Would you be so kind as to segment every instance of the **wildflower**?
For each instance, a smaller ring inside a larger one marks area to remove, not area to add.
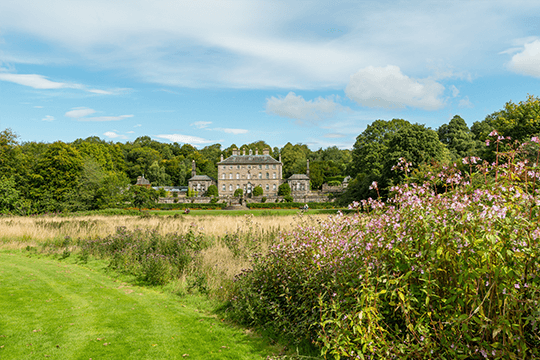
[[[531,138],[531,141],[535,143],[540,144],[540,139],[537,137],[535,136]]]

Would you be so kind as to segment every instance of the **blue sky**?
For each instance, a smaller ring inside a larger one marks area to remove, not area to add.
[[[189,143],[199,148],[219,142],[224,147],[262,140],[280,148],[288,142],[306,144],[313,150],[330,146],[351,148],[357,136],[374,120],[399,118],[437,128],[459,113],[469,125],[504,107],[507,101],[521,102],[530,94],[540,96],[540,2],[484,0],[448,1],[268,1],[91,0],[1,0],[0,5],[0,129],[10,128],[19,135],[21,141],[71,141],[92,136],[114,141],[131,141],[144,134],[162,142]]]

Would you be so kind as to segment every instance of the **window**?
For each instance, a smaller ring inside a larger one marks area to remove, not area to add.
[[[223,191],[226,191],[226,185],[223,185],[222,188]]]
[[[269,189],[269,185],[267,183],[266,187],[266,191],[270,190]]]
[[[258,168],[261,169],[262,169],[262,165],[258,165]]]
[[[247,178],[247,179],[251,179],[251,175],[248,171]]]
[[[239,189],[240,187],[241,186],[237,184],[236,187],[236,189]]]
[[[269,174],[270,173],[266,172],[266,179],[269,179]]]
[[[273,175],[273,179],[276,179],[276,174],[274,171]]]
[[[232,169],[232,165],[231,166],[230,164],[229,169]]]
[[[276,185],[274,183],[273,188],[274,192],[276,189]]]
[[[272,169],[276,169],[276,165],[274,163],[272,166]]]
[[[240,174],[238,173],[236,173],[236,179],[240,179]]]
[[[226,169],[226,166],[224,164],[223,169]]]
[[[229,179],[233,179],[233,175],[231,172],[229,175]]]
[[[222,179],[225,179],[226,178],[226,174],[224,172],[222,175]]]
[[[262,179],[262,173],[259,173],[259,179]]]
[[[237,169],[240,169],[240,165],[237,165]]]
[[[233,190],[233,186],[231,185],[229,185],[229,191],[232,191]]]
[[[265,169],[269,169],[269,165],[267,163],[265,166]]]

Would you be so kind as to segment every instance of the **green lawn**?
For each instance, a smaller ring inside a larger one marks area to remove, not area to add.
[[[197,304],[193,297],[181,297],[123,283],[87,266],[56,260],[49,258],[28,257],[17,251],[8,252],[4,251],[0,253],[0,359],[184,359],[263,359],[273,351],[264,341],[224,322],[218,317]]]

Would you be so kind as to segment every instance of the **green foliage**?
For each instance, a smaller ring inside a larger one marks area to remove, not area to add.
[[[234,295],[231,299],[232,310],[244,323],[278,332],[285,332],[292,342],[316,341],[324,356],[336,358],[407,359],[490,359],[533,358],[540,356],[540,334],[538,323],[540,312],[540,246],[540,212],[538,208],[538,177],[528,177],[539,169],[518,159],[530,148],[522,147],[508,154],[506,163],[493,166],[475,165],[476,159],[465,159],[464,164],[471,164],[466,173],[457,167],[432,168],[432,175],[421,183],[407,183],[392,188],[392,195],[387,202],[369,199],[350,205],[357,213],[350,216],[337,215],[318,226],[305,227],[283,237],[266,255],[256,256],[249,271],[245,271],[237,278]],[[540,156],[539,140],[535,138],[532,151],[536,156]],[[447,184],[445,193],[436,193],[441,184]]]
[[[328,181],[328,185],[331,186],[340,186],[342,183],[340,181],[334,180],[330,180],[332,181]]]
[[[288,203],[290,203],[294,201],[293,197],[290,195],[286,195],[282,198]]]
[[[474,156],[478,155],[476,147],[478,145],[474,139],[474,134],[471,132],[466,123],[459,115],[455,115],[450,121],[449,124],[444,124],[437,130],[439,139],[451,152],[453,159],[460,159],[469,156]]]
[[[493,125],[502,136],[509,136],[514,140],[521,142],[528,140],[531,136],[540,134],[540,98],[529,95],[526,101],[522,101],[517,104],[510,102],[506,103],[505,108],[499,112],[493,121]]]
[[[291,194],[291,189],[289,184],[287,183],[282,183],[278,188],[278,196],[286,196]]]
[[[148,189],[145,187],[136,185],[131,187],[128,193],[128,198],[131,203],[133,207],[138,208],[140,212],[143,207],[150,207],[154,206],[158,198],[158,193],[154,190],[150,188]]]
[[[189,188],[187,193],[187,197],[191,198],[193,197],[197,197],[199,193],[198,191],[194,190],[191,188]]]
[[[267,197],[263,196],[261,199],[261,203],[265,203],[267,201]]]
[[[16,184],[12,177],[7,179],[4,175],[0,179],[0,213],[8,213],[15,212],[19,208],[20,198],[19,192],[16,188]]]
[[[260,186],[256,186],[253,190],[253,196],[259,196],[263,195],[263,188]]]
[[[158,161],[154,161],[150,166],[147,171],[147,175],[149,180],[153,186],[171,186],[171,181],[170,177],[167,173],[164,166],[159,165]]]
[[[243,197],[243,189],[239,188],[237,189],[236,189],[233,195],[235,197],[239,197],[239,198]]]
[[[207,190],[206,192],[206,196],[210,196],[215,197],[219,196],[218,189],[216,185],[210,185]]]

